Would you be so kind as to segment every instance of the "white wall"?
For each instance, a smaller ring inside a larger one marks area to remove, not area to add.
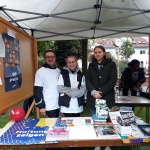
[[[133,54],[129,60],[130,61],[133,59],[138,59],[140,62],[143,61],[143,67],[147,69],[148,69],[148,63],[149,65],[148,60],[149,59],[148,52],[148,48],[147,47],[143,48],[144,47],[140,48],[135,48],[134,51],[135,49],[135,54]],[[105,48],[107,52],[108,50],[114,58],[115,57],[117,60],[117,56],[116,49],[112,48]],[[145,54],[140,54],[140,51],[145,51]],[[121,55],[119,58],[121,59]]]
[[[142,48],[144,47],[140,48],[135,48],[135,54],[133,54],[131,58],[130,59],[130,60],[134,59],[138,59],[140,62],[143,61],[143,66],[145,69],[145,66],[147,70],[148,68],[148,58],[149,60],[148,52],[148,48]],[[140,54],[140,51],[145,51],[145,54]]]

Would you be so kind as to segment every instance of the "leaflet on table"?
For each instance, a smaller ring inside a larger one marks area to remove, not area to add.
[[[150,137],[150,124],[146,124],[148,125],[138,125],[138,127],[142,133],[143,133],[145,137]]]
[[[39,122],[35,125],[38,126],[43,127],[46,126],[54,126],[57,120],[57,118],[40,118]]]
[[[109,116],[112,123],[113,124],[118,124],[117,119],[118,116],[121,117],[120,111],[111,111],[113,112],[109,112]]]
[[[52,141],[59,140],[65,140],[69,139],[69,128],[67,127],[59,127],[53,126],[55,127],[49,127],[46,138],[46,141],[51,141],[54,140]]]
[[[93,124],[95,131],[96,135],[99,137],[104,137],[107,138],[105,137],[112,138],[120,138],[120,137],[116,132],[112,124],[108,123],[110,124],[105,123],[107,124],[99,124],[97,125]]]
[[[145,138],[144,134],[143,134],[137,126],[133,124],[131,124],[131,135],[136,138]]]

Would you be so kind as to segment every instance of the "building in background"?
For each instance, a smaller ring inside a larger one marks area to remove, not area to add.
[[[128,39],[129,40],[133,43],[134,50],[135,52],[131,57],[129,60],[130,61],[133,59],[138,59],[140,61],[141,67],[145,67],[143,68],[148,69],[149,62],[148,58],[149,59],[148,45],[149,45],[148,41],[144,38],[140,37],[133,37],[125,38],[127,37],[122,37],[120,38],[104,38],[94,39],[93,42],[93,44],[92,41],[88,43],[91,43],[92,43],[91,46],[89,46],[90,51],[91,49],[91,53],[92,53],[95,46],[101,45],[105,47],[106,51],[109,51],[113,57],[118,58],[117,55],[117,51],[119,46],[121,46],[122,42]],[[119,58],[120,61],[122,59],[120,55]]]

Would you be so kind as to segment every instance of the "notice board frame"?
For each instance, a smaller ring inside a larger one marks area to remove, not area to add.
[[[38,67],[37,54],[37,43],[36,38],[33,37],[28,35],[28,34],[17,27],[13,25],[1,17],[0,18],[0,35],[2,35],[2,33],[7,33],[8,29],[12,30],[12,31],[16,32],[16,38],[19,39],[20,53],[20,66],[22,74],[22,82],[21,87],[15,90],[9,91],[10,92],[5,92],[5,87],[4,72],[3,61],[3,57],[0,57],[0,77],[2,81],[2,85],[0,85],[0,114],[4,113],[4,112],[30,97],[33,96],[33,89],[34,79],[35,73]]]

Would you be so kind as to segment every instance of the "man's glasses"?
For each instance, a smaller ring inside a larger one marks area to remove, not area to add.
[[[54,56],[47,56],[44,58],[49,59],[51,59],[49,58],[53,59],[56,57]]]

